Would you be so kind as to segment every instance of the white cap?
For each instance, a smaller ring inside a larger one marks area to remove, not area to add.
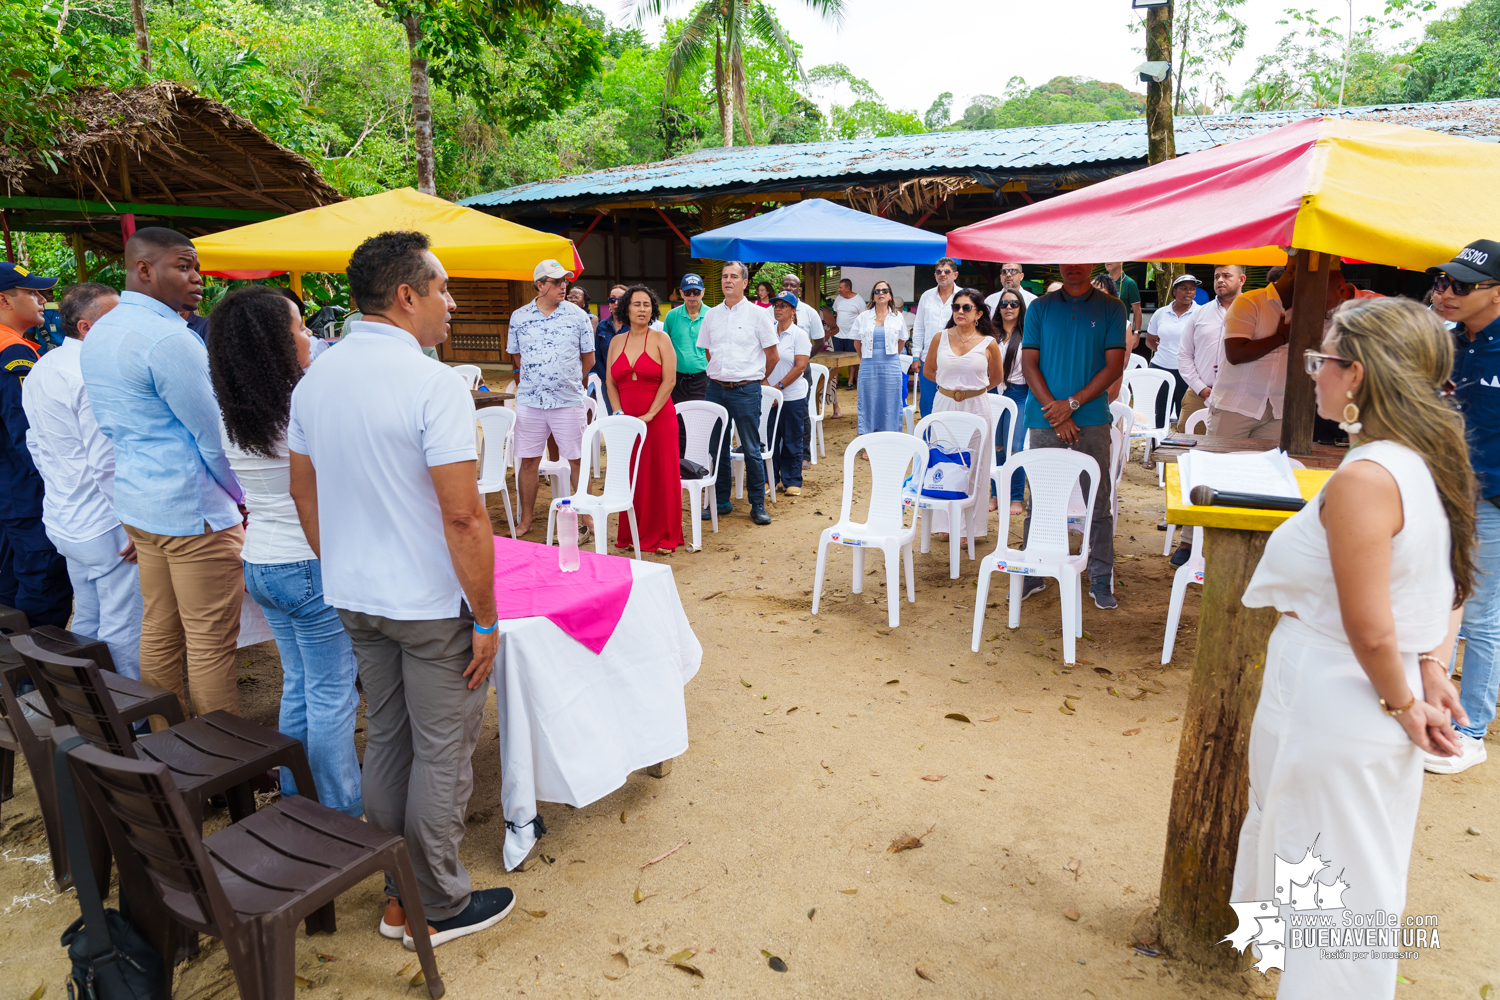
[[[1185,281],[1193,282],[1195,284],[1201,284],[1200,279],[1189,273],[1185,273],[1175,279],[1171,286],[1175,288],[1179,284]]]
[[[544,278],[566,278],[570,280],[575,276],[573,272],[565,268],[556,259],[547,259],[539,263],[534,270],[534,281]]]

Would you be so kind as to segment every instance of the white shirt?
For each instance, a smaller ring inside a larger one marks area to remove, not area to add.
[[[709,308],[700,327],[697,345],[711,354],[705,371],[710,379],[722,382],[762,381],[766,377],[765,348],[774,346],[779,342],[771,312],[744,298],[734,308],[722,303]]]
[[[992,322],[999,327],[999,319],[996,313],[996,307],[1000,297],[1008,289],[1002,288],[1001,291],[993,293],[985,298],[984,303],[988,309]],[[1015,290],[1021,297],[1024,304],[1028,306],[1038,297],[1024,288]]]
[[[925,360],[931,341],[947,324],[952,317],[952,299],[959,287],[954,283],[946,300],[941,297],[939,287],[930,288],[920,296],[912,329],[912,354],[920,361]]]
[[[1175,369],[1179,368],[1179,346],[1199,307],[1191,302],[1186,312],[1180,315],[1175,312],[1174,303],[1154,311],[1147,325],[1147,333],[1160,338],[1151,360],[1152,365],[1160,368]]]
[[[819,311],[807,302],[799,299],[796,314],[796,324],[808,335],[809,339],[822,339],[824,335],[823,325]]]
[[[1340,467],[1356,461],[1372,461],[1386,469],[1396,481],[1404,514],[1402,529],[1391,538],[1389,597],[1397,647],[1403,653],[1422,653],[1440,644],[1446,633],[1455,588],[1450,566],[1451,539],[1449,522],[1431,473],[1421,455],[1406,446],[1392,441],[1375,441],[1350,449]],[[1330,638],[1347,643],[1321,510],[1321,493],[1269,535],[1263,555],[1241,599],[1246,607],[1273,607],[1282,612],[1294,612],[1303,623]]]
[[[1209,402],[1210,407],[1258,418],[1263,414],[1269,401],[1274,419],[1281,419],[1286,378],[1287,346],[1282,345],[1256,361],[1242,364],[1223,362]],[[1259,340],[1272,336],[1286,313],[1273,285],[1240,294],[1226,313],[1223,337]]]
[[[811,356],[811,339],[798,325],[792,324],[786,331],[779,334],[778,361],[770,376],[770,384],[775,387],[784,380],[795,364],[795,356],[800,355]],[[787,401],[804,399],[808,392],[808,381],[799,375],[796,379],[782,389],[783,399]]]
[[[60,346],[42,355],[22,384],[22,405],[29,424],[26,442],[44,484],[42,520],[47,534],[56,541],[80,543],[98,537],[121,523],[114,510],[114,452],[112,442],[99,430],[80,370],[81,340],[67,337]]]
[[[884,324],[881,328],[882,342],[881,350],[883,354],[896,354],[900,352],[900,345],[907,340],[907,328],[901,313],[888,309]],[[872,308],[863,313],[857,318],[853,331],[853,337],[860,341],[860,351],[862,359],[873,357],[876,323],[876,310]]]
[[[290,467],[289,452],[284,438],[274,447],[278,457],[268,458],[241,449],[230,438],[220,415],[223,450],[244,491],[244,503],[250,515],[241,555],[243,562],[261,565],[273,565],[310,561],[318,558],[308,544],[290,493]]]
[[[393,325],[361,321],[354,323],[337,351],[330,351],[309,369],[292,394],[288,449],[309,457],[317,472],[321,562],[326,602],[333,607],[401,620],[430,620],[457,617],[464,597],[445,542],[443,518],[428,468],[477,459],[475,411],[471,395],[448,366],[424,356],[415,338]]]
[[[837,336],[844,339],[850,339],[853,335],[852,331],[855,320],[868,307],[866,302],[860,295],[856,294],[851,297],[835,296],[832,303],[832,307],[835,313],[838,332]]]
[[[1216,383],[1223,358],[1223,340],[1224,320],[1228,310],[1215,298],[1196,310],[1181,339],[1178,352],[1178,371],[1191,389],[1205,400],[1209,388]]]

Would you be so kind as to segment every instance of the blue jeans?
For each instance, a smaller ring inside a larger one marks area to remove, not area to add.
[[[1500,624],[1500,509],[1485,499],[1477,503],[1476,532],[1478,543],[1475,550],[1476,575],[1474,592],[1464,606],[1462,627],[1466,642],[1459,702],[1469,717],[1469,725],[1456,727],[1461,731],[1480,740],[1495,717],[1497,699],[1500,695]]]
[[[755,381],[736,388],[727,388],[710,379],[705,400],[724,406],[738,433],[745,462],[745,487],[752,509],[764,506],[765,472],[759,428],[761,407],[761,384]],[[732,466],[730,456],[730,435],[725,432],[720,440],[711,435],[709,448],[719,453],[716,483],[719,509],[721,513],[731,509],[732,485]]]
[[[361,773],[353,741],[358,697],[355,687],[356,663],[351,642],[336,611],[324,602],[320,563],[316,560],[280,564],[244,564],[245,585],[252,599],[263,609],[279,650],[283,675],[283,688],[278,725],[280,732],[303,742],[321,803],[353,817],[362,816]],[[282,768],[282,794],[296,794],[295,783],[288,769]]]
[[[1001,425],[996,451],[996,460],[997,467],[1005,461],[1005,450],[1002,445],[1007,435],[1011,438],[1011,453],[1022,450],[1025,440],[1025,410],[1030,391],[1026,385],[1012,385],[1006,384],[1002,395],[1015,402],[1020,419],[1016,420],[1012,428],[1009,413],[1002,416]],[[1024,502],[1025,473],[1018,472],[1013,474],[1011,484],[1011,502]]]
[[[938,386],[936,382],[927,378],[924,374],[919,374],[918,395],[918,417],[924,417],[932,413]]]

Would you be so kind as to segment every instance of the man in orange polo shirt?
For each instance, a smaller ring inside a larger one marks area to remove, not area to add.
[[[22,405],[22,383],[39,357],[39,345],[23,336],[25,331],[42,324],[47,292],[57,280],[33,275],[23,266],[0,261],[0,603],[23,611],[32,625],[66,626],[72,610],[72,591],[64,561],[47,537],[42,522],[43,481],[32,460],[26,441],[28,423]]]

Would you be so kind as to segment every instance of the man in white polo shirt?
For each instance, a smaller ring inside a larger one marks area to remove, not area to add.
[[[475,412],[471,396],[446,365],[424,356],[421,349],[444,342],[455,303],[447,291],[447,275],[420,232],[386,232],[364,241],[350,259],[347,279],[365,317],[296,385],[288,429],[292,494],[309,545],[321,560],[326,602],[337,609],[353,645],[367,706],[367,738],[361,790],[368,821],[404,835],[435,945],[490,927],[509,913],[515,897],[509,888],[474,890],[459,854],[473,779],[471,758],[479,736],[489,675],[500,646],[494,592],[494,550],[490,517],[476,487]],[[383,935],[401,938],[406,915],[388,874]]]
[[[567,288],[574,275],[555,260],[543,260],[534,270],[535,299],[513,311],[508,327],[506,351],[513,356],[517,372],[515,442],[519,465],[517,476],[520,504],[516,529],[518,537],[530,531],[538,489],[539,467],[550,435],[557,445],[559,456],[570,463],[569,494],[578,487],[583,433],[587,419],[585,381],[595,362],[595,337],[585,311],[565,299]],[[586,528],[592,519],[583,519]]]
[[[772,523],[765,509],[765,470],[760,441],[761,383],[770,377],[779,360],[777,336],[770,310],[762,309],[744,297],[750,272],[741,261],[724,262],[720,281],[725,301],[709,309],[699,330],[698,346],[708,352],[706,400],[724,406],[738,431],[745,462],[745,484],[753,522],[759,526]],[[726,429],[720,440],[710,439],[710,447],[718,450],[717,483],[718,512],[722,515],[732,511],[730,440]],[[705,509],[701,515],[704,520],[710,519],[711,513]]]

